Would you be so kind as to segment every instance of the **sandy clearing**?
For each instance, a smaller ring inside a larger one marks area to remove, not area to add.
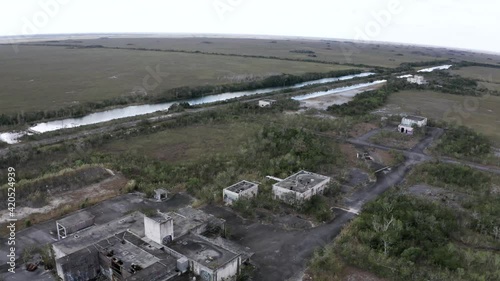
[[[325,110],[329,107],[333,105],[339,105],[350,102],[357,94],[367,91],[375,90],[380,88],[383,84],[378,84],[376,85],[372,85],[360,88],[327,95],[303,100],[300,101],[300,106],[302,107],[319,109],[320,110]]]
[[[91,199],[102,197],[104,198],[110,194],[119,192],[119,187],[124,185],[126,183],[126,179],[120,175],[115,175],[112,177],[104,180],[100,182],[81,189],[66,192],[59,194],[57,198],[53,198],[49,203],[49,204],[40,208],[22,207],[17,207],[15,210],[15,219],[20,220],[26,218],[33,214],[45,214],[57,209],[62,206],[68,204],[78,204],[86,198]],[[10,213],[8,210],[0,211],[0,223],[6,223],[10,217]]]

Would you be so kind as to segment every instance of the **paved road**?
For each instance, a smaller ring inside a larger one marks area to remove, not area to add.
[[[237,216],[230,210],[215,206],[207,206],[205,210],[226,220],[236,241],[242,245],[248,247],[255,253],[253,261],[258,268],[257,275],[257,280],[267,281],[286,280],[297,280],[305,269],[307,262],[318,247],[322,247],[332,242],[346,224],[354,218],[355,214],[340,210],[334,210],[335,218],[332,222],[311,229],[301,230],[286,230],[277,225],[246,221]],[[386,150],[397,150],[404,153],[406,160],[386,174],[379,174],[375,183],[364,188],[359,189],[347,198],[343,207],[361,211],[365,204],[375,199],[390,188],[402,181],[414,165],[436,159],[424,153],[425,149],[441,136],[443,131],[439,129],[433,129],[427,137],[420,142],[412,149],[408,151],[370,143],[366,140],[372,135],[376,134],[375,130],[357,139],[347,140],[352,144]],[[27,230],[19,234],[32,242],[41,237],[46,237],[45,244],[53,238],[47,235],[48,230],[54,222],[44,224],[44,235],[39,236],[39,226],[31,227],[32,231]],[[127,124],[121,124],[97,129],[91,132],[87,132],[40,141],[37,144],[44,144],[61,141],[70,138],[76,138],[80,136],[118,128]],[[500,173],[500,169],[480,165],[473,163],[468,163],[452,159],[438,158],[445,162],[466,164],[481,170]],[[173,118],[178,115],[173,114],[155,118]],[[137,125],[138,121],[128,122]],[[17,147],[31,144],[19,144]]]
[[[337,236],[345,225],[349,223],[356,215],[351,212],[335,209],[335,219],[331,222],[311,229],[290,231],[271,224],[265,225],[258,222],[252,222],[242,219],[229,209],[215,206],[208,206],[204,210],[225,219],[237,243],[250,248],[255,254],[252,258],[253,263],[257,266],[256,280],[269,281],[285,280],[294,281],[299,279],[315,250],[332,242]],[[414,165],[427,161],[433,158],[423,154],[424,150],[443,133],[439,130],[435,130],[424,139],[411,151],[404,151],[406,156],[405,162],[394,168],[387,174],[379,173],[376,182],[366,187],[357,190],[345,200],[344,208],[360,212],[365,204],[374,200],[383,193],[395,185],[403,181],[405,177]],[[392,148],[371,144],[366,141],[370,136],[378,133],[373,131],[355,140],[350,140],[351,143],[388,150]]]
[[[500,168],[484,165],[463,160],[456,159],[449,157],[436,157],[428,155],[425,152],[426,148],[430,146],[432,143],[443,135],[444,130],[440,128],[429,128],[429,134],[415,146],[412,149],[408,150],[387,146],[370,143],[367,140],[372,136],[383,130],[384,129],[375,129],[362,136],[355,139],[348,139],[347,142],[356,145],[366,147],[375,148],[388,151],[391,150],[402,152],[406,158],[413,161],[418,161],[414,164],[433,160],[446,163],[466,165],[472,168],[491,173],[500,174]]]

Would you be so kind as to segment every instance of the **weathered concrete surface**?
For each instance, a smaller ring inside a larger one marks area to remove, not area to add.
[[[95,216],[95,224],[98,225],[104,224],[123,216],[131,211],[145,209],[149,208],[154,209],[158,209],[163,212],[173,211],[186,206],[192,202],[192,198],[184,194],[176,194],[168,200],[163,202],[157,202],[153,200],[145,199],[140,194],[127,194],[106,201],[88,208],[85,210]],[[38,247],[57,241],[56,227],[55,220],[51,220],[46,222],[30,227],[16,233],[16,253],[19,258],[25,248],[32,246]],[[2,237],[0,240],[2,247],[0,247],[0,277],[11,278],[15,277],[5,273],[8,267],[7,263],[7,239]],[[34,279],[40,274],[36,272],[34,273],[26,272],[25,275],[31,277],[19,280],[45,280],[43,279]],[[19,259],[16,266],[22,265]],[[5,279],[8,280],[16,280],[18,279]]]

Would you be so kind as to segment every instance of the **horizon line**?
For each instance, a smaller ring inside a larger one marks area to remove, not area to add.
[[[176,35],[180,37],[174,36],[170,38],[194,38],[199,37],[216,38],[239,39],[296,39],[320,41],[323,40],[331,40],[364,44],[375,44],[398,45],[436,48],[437,49],[446,49],[469,52],[500,56],[500,51],[495,51],[474,49],[437,45],[431,45],[419,43],[412,43],[389,41],[361,40],[346,38],[325,37],[294,35],[277,35],[255,34],[240,34],[218,33],[207,33],[185,32],[91,32],[87,33],[49,33],[22,35],[0,35],[0,39],[8,39],[12,40],[27,39],[26,41],[0,43],[1,44],[12,44],[30,42],[27,40],[39,38],[44,36],[48,37],[55,36],[105,36],[150,35]],[[100,39],[98,38],[86,38],[89,39]],[[153,38],[163,38],[161,37],[150,37]]]

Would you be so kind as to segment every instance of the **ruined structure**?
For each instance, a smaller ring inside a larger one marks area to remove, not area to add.
[[[95,216],[86,211],[80,211],[75,213],[60,220],[56,221],[57,233],[59,240],[65,238],[69,235],[83,229],[91,226],[94,224]]]
[[[178,255],[183,256],[188,260],[190,270],[196,275],[201,277],[201,280],[227,280],[231,277],[236,275],[240,270],[242,259],[241,255],[236,254],[233,252],[212,243],[202,236],[193,234],[188,234],[175,241],[169,248],[178,253]]]
[[[402,133],[411,134],[413,134],[414,128],[414,126],[419,127],[423,127],[427,125],[427,118],[419,116],[405,116],[407,117],[403,117],[401,123],[398,127],[398,131]]]
[[[264,100],[259,100],[259,107],[270,107],[277,102],[275,101],[277,100],[267,99],[262,99]]]
[[[258,192],[258,184],[244,180],[237,183],[224,189],[223,192],[223,199],[225,203],[230,205],[234,203],[233,202],[238,200],[243,197],[247,198],[251,198],[257,196]]]
[[[57,272],[60,278],[65,281],[83,281],[90,280],[99,276],[104,276],[111,280],[143,280],[160,281],[171,280],[184,273],[191,272],[200,277],[205,281],[221,281],[240,273],[242,260],[250,259],[251,254],[244,251],[240,246],[220,237],[212,238],[201,235],[207,233],[212,233],[214,229],[224,232],[224,221],[216,218],[201,211],[188,207],[167,214],[159,212],[151,216],[146,216],[138,211],[124,217],[102,225],[87,228],[66,237],[52,245],[55,255]]]
[[[330,182],[331,178],[326,176],[321,175],[305,171],[301,171],[273,185],[273,192],[274,198],[292,204],[300,204],[317,194],[321,194]]]
[[[154,198],[157,202],[161,202],[166,200],[167,198],[167,194],[168,194],[166,190],[164,189],[156,189],[154,192]]]
[[[411,77],[406,78],[409,83],[419,84],[417,85],[423,85],[427,83],[424,77],[420,75],[415,75]]]

